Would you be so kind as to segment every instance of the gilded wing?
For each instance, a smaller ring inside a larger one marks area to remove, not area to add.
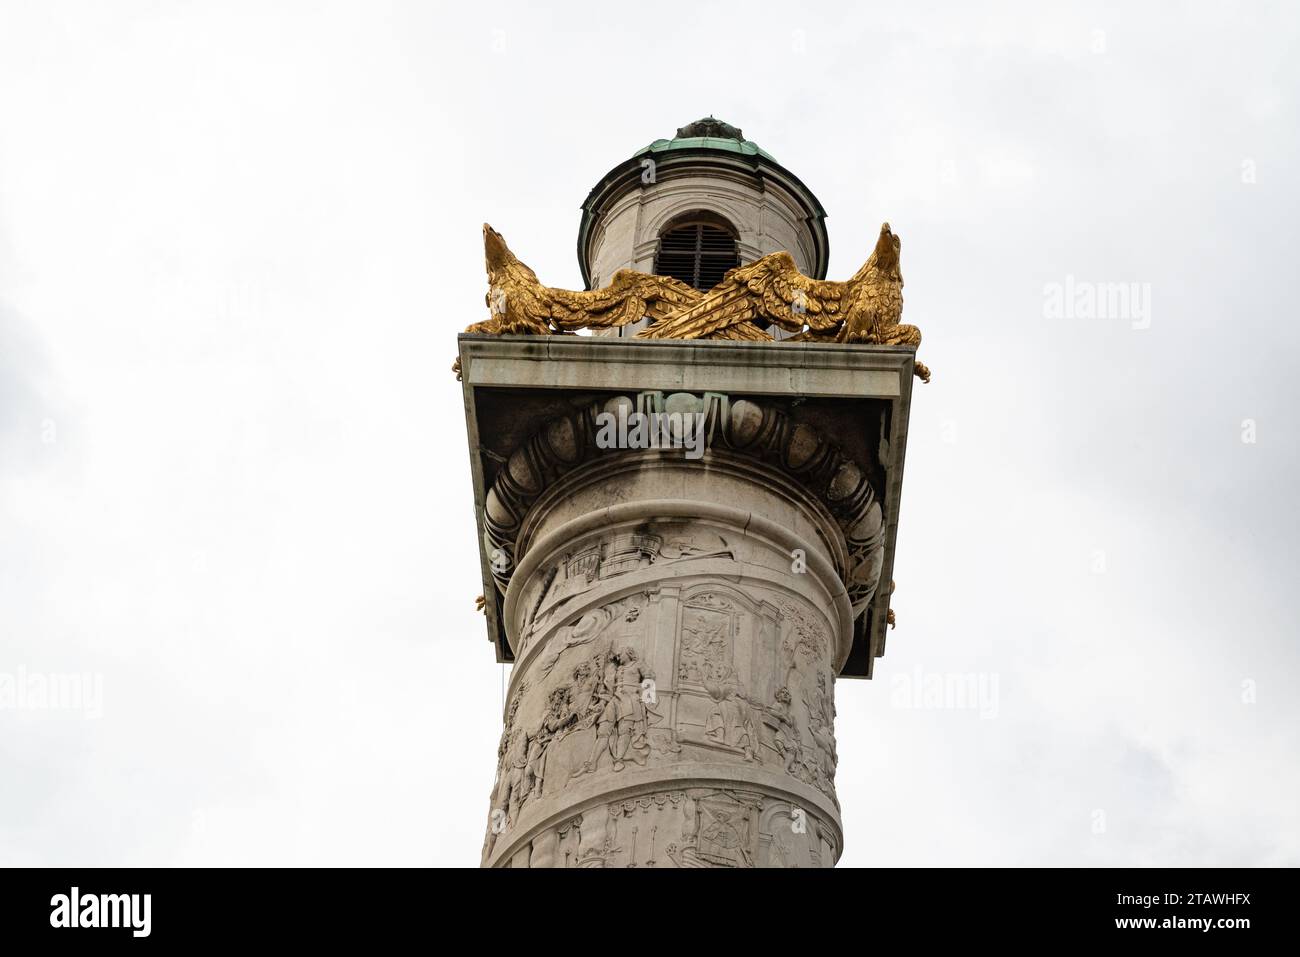
[[[676,279],[647,274],[625,269],[616,272],[609,285],[601,289],[582,292],[552,289],[551,318],[556,328],[564,332],[585,328],[608,328],[621,326],[638,321],[648,316],[653,320],[658,320],[698,300],[702,295],[690,286]]]
[[[625,270],[616,273],[609,286],[597,290],[574,291],[544,286],[532,270],[515,256],[499,233],[485,223],[483,229],[489,288],[487,299],[491,318],[468,327],[467,332],[494,334],[549,334],[566,333],[585,328],[609,328],[636,322],[647,316],[660,319],[698,300],[701,294],[690,286],[675,279]]]
[[[638,338],[700,339],[704,338],[763,339],[771,338],[751,323],[755,320],[768,320],[796,333],[807,328],[830,333],[840,323],[841,301],[845,291],[845,283],[816,280],[802,274],[788,252],[777,252],[729,271],[721,282],[695,303],[656,323],[639,334]]]

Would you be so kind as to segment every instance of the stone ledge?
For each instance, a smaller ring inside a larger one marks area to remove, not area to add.
[[[915,350],[903,347],[803,343],[613,339],[593,336],[489,336],[461,334],[460,338],[462,379],[471,386],[631,390],[645,389],[726,392],[755,395],[810,395],[851,398],[901,398],[905,389],[909,394]]]

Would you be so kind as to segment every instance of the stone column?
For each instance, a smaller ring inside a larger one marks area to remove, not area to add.
[[[842,453],[831,437],[764,401],[705,392],[644,392],[592,399],[536,424],[499,469],[483,501],[485,550],[504,598],[500,617],[514,660],[482,863],[493,867],[833,867],[844,845],[835,788],[834,685],[854,642],[854,620],[872,601],[885,557],[882,511],[864,466]],[[601,425],[633,411],[700,416],[708,448],[700,458],[683,448],[604,447]]]

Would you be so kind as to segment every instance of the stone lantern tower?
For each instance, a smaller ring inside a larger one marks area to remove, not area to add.
[[[648,319],[595,329],[596,335],[462,335],[459,340],[489,636],[499,661],[513,662],[481,863],[494,867],[676,867],[833,866],[843,849],[844,823],[834,784],[845,766],[833,735],[837,678],[868,678],[884,644],[914,360],[913,347],[845,342],[782,342],[776,326],[757,316],[746,340],[633,338]],[[620,268],[678,279],[666,293],[693,303],[733,268],[784,250],[806,277],[824,278],[829,250],[821,205],[802,182],[734,128],[709,117],[645,148],[604,176],[583,205],[577,252],[589,290],[609,286]],[[596,293],[564,293],[569,304]]]
[[[602,286],[621,267],[662,274],[665,265],[673,275],[706,290],[730,267],[778,251],[788,251],[804,274],[825,279],[829,250],[822,205],[800,180],[736,128],[710,117],[680,128],[674,138],[655,140],[605,175],[585,200],[578,238],[578,258],[588,289]],[[699,245],[703,270],[696,284],[693,255]],[[630,336],[637,327],[623,327],[623,333]]]

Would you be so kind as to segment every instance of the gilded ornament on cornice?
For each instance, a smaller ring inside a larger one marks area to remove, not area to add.
[[[919,346],[922,338],[918,327],[900,323],[903,301],[899,238],[885,222],[868,261],[846,282],[819,280],[803,275],[788,252],[777,252],[730,270],[718,285],[703,293],[676,279],[620,269],[605,288],[579,292],[543,286],[534,272],[511,252],[501,235],[487,225],[483,226],[489,287],[487,296],[490,318],[467,327],[467,334],[572,334],[582,329],[610,329],[649,318],[651,324],[636,336],[643,339],[714,339],[772,341],[763,324],[774,324],[794,334],[784,342],[829,342]],[[917,361],[914,373],[926,383],[931,378],[927,366]],[[459,375],[459,359],[452,368]]]

